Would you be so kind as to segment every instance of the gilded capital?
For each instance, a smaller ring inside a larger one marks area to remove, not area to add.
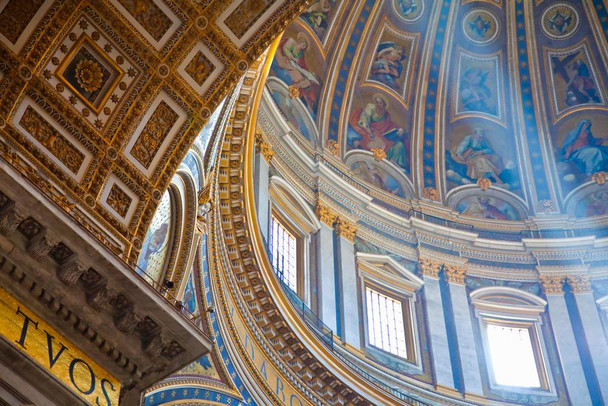
[[[329,139],[326,144],[327,149],[333,154],[336,155],[338,155],[339,151],[339,145],[335,140]]]
[[[419,268],[422,275],[436,279],[440,279],[438,275],[441,269],[441,263],[427,258],[419,258]]]
[[[444,267],[444,273],[446,277],[447,282],[461,285],[465,285],[466,268],[462,266],[450,265],[446,264]]]
[[[272,147],[266,140],[261,132],[256,132],[255,141],[255,145],[256,151],[260,153],[269,164],[274,156],[274,152]]]
[[[591,292],[591,283],[588,275],[584,274],[579,275],[570,275],[566,277],[566,278],[571,288],[573,294],[582,293],[586,293]]]
[[[315,213],[320,221],[327,225],[331,227],[333,226],[337,216],[335,212],[332,211],[329,207],[322,204],[319,201],[315,209]]]
[[[564,275],[539,275],[539,281],[543,290],[544,294],[563,294],[563,287]]]
[[[352,242],[354,241],[355,234],[357,230],[357,224],[347,220],[346,220],[339,216],[337,216],[335,223],[335,230],[338,236],[342,236]]]

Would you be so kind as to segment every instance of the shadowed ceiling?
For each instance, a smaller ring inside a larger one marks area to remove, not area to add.
[[[8,1],[0,3],[0,155],[116,253],[133,265],[137,259],[146,230],[170,180],[192,143],[216,107],[270,42],[303,9],[305,1],[238,0],[234,1],[146,0],[114,0],[92,1],[59,0]]]

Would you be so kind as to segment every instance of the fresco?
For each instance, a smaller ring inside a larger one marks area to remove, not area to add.
[[[503,116],[502,110],[502,106],[500,102],[501,88],[498,68],[499,64],[499,55],[489,56],[485,57],[473,55],[462,51],[459,56],[458,71],[458,84],[454,86],[456,93],[456,116],[467,113],[480,113],[486,115],[493,116],[502,120]]]
[[[408,99],[407,95],[410,87],[410,67],[414,63],[417,40],[416,36],[407,35],[397,31],[388,26],[384,26],[382,31],[379,36],[368,72],[367,76],[368,80],[378,82],[397,92],[404,100]]]
[[[558,172],[563,188],[566,193],[588,180],[593,173],[601,171],[608,171],[608,134],[604,129],[608,128],[608,120],[603,113],[588,113],[569,118],[558,127],[554,146]]]
[[[579,217],[603,216],[608,214],[608,190],[600,190],[595,192],[588,194],[577,203],[575,211],[575,215]]]
[[[575,33],[579,25],[580,19],[576,10],[570,5],[564,3],[560,3],[547,8],[543,13],[541,19],[541,26],[544,32],[549,38],[556,39],[563,39],[569,37]]]
[[[196,295],[196,284],[194,280],[195,276],[194,269],[190,274],[188,281],[184,290],[182,301],[184,308],[189,312],[194,315],[196,315],[200,312],[198,302]]]
[[[481,178],[486,178],[491,180],[494,186],[520,193],[521,185],[519,180],[514,141],[513,137],[507,135],[504,129],[495,125],[474,123],[458,126],[446,137],[446,174],[449,189],[461,185],[475,183]]]
[[[488,219],[507,220],[520,220],[521,217],[513,206],[499,198],[482,195],[472,195],[465,198],[458,203],[456,209],[462,214],[468,216]]]
[[[546,52],[547,74],[550,80],[551,94],[553,105],[553,111],[555,115],[559,115],[572,107],[588,104],[604,104],[604,99],[603,92],[598,81],[595,67],[591,59],[586,42],[570,50],[549,50]]]
[[[467,39],[473,43],[482,44],[490,43],[496,39],[500,30],[500,26],[496,17],[486,9],[473,9],[462,19],[463,30]]]
[[[159,282],[164,270],[165,263],[169,252],[169,241],[172,227],[171,214],[172,210],[169,192],[167,191],[164,195],[153,218],[149,229],[143,244],[140,256],[137,265],[137,272],[140,274],[145,273],[146,280]]]
[[[271,90],[271,93],[274,100],[280,110],[290,124],[302,135],[307,139],[312,142],[313,140],[310,132],[303,117],[304,117],[296,101],[283,91],[280,89],[276,88]]]
[[[410,135],[405,129],[406,128],[402,107],[395,101],[391,104],[387,96],[379,92],[371,94],[366,92],[361,95],[360,101],[355,102],[348,119],[347,138],[347,150],[362,149],[373,152],[383,151],[386,160],[392,163],[405,173],[410,173]]]
[[[277,50],[271,66],[270,74],[282,80],[290,88],[290,96],[300,98],[315,120],[317,111],[322,82],[320,78],[320,73],[324,72],[324,63],[320,52],[314,42],[303,28],[288,29],[279,42]]]
[[[402,19],[407,22],[411,23],[416,21],[420,19],[424,13],[425,7],[425,0],[393,0],[393,8],[395,13]]]
[[[405,192],[398,180],[384,169],[379,163],[372,161],[358,161],[351,165],[351,169],[354,176],[385,191],[403,198],[407,198]]]
[[[336,11],[338,2],[337,0],[314,0],[307,10],[302,13],[300,17],[313,31],[319,39],[323,42],[328,31],[331,20]]]

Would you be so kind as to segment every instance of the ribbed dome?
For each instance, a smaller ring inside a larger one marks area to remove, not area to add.
[[[315,148],[326,147],[346,164],[344,172],[376,190],[375,198],[392,207],[395,196],[406,201],[431,200],[446,208],[442,217],[476,223],[478,218],[500,221],[521,221],[532,217],[591,218],[575,221],[579,229],[598,228],[598,216],[608,215],[608,194],[604,181],[608,165],[607,53],[608,15],[602,1],[463,1],[395,0],[382,2],[318,0],[285,31],[276,51],[266,85],[289,126]]]

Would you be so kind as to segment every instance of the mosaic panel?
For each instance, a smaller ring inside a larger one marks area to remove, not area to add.
[[[300,16],[313,31],[319,39],[323,42],[335,16],[337,11],[338,1],[336,0],[315,0]]]
[[[422,16],[425,10],[426,5],[425,0],[393,0],[392,3],[394,12],[402,19],[408,23],[412,23],[418,21]]]
[[[608,214],[608,190],[598,190],[583,197],[577,204],[575,210],[575,215],[579,217],[603,216]]]
[[[459,202],[456,208],[463,215],[486,219],[505,220],[520,220],[521,217],[517,210],[510,204],[496,197],[492,197],[483,195],[467,196]]]
[[[44,0],[30,0],[26,1],[20,0],[9,0],[0,13],[0,33],[13,44],[15,44],[25,29],[44,2]]]
[[[576,108],[577,106],[605,104],[604,90],[598,78],[596,65],[590,55],[587,43],[583,43],[573,48],[560,50],[556,49],[545,49],[545,74],[549,80],[550,94],[553,114],[558,117],[567,111]]]
[[[171,200],[168,190],[164,195],[153,218],[142,247],[141,253],[137,265],[137,273],[145,273],[146,277],[150,281],[158,281],[162,275],[169,251],[169,242],[172,225],[171,213],[172,209]]]
[[[467,116],[472,114],[493,117],[503,122],[504,118],[504,104],[502,99],[503,93],[502,85],[503,81],[500,74],[499,67],[502,59],[500,53],[493,56],[476,55],[461,51],[457,71],[458,82],[454,84],[453,97],[455,101],[455,117],[463,116]]]
[[[149,168],[155,155],[157,154],[162,142],[178,119],[178,114],[169,107],[165,101],[161,101],[140,134],[131,151],[131,155],[137,159],[146,169]]]
[[[379,82],[396,92],[406,101],[409,99],[409,90],[411,87],[411,67],[415,65],[417,38],[416,36],[407,35],[394,29],[389,26],[384,26],[377,40],[373,57],[369,65],[366,77],[370,81]]]

